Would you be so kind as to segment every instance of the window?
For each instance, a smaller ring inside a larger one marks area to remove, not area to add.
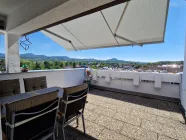
[[[0,73],[4,72],[5,70],[6,72],[5,65],[5,47],[4,34],[1,34],[0,32]]]

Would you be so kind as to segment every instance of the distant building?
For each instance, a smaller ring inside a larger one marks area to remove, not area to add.
[[[154,72],[151,70],[147,70],[144,72]]]
[[[182,66],[183,65],[172,64],[170,65],[159,65],[156,67],[161,68],[181,68]]]
[[[167,70],[164,70],[160,71],[160,73],[168,73],[168,71]]]

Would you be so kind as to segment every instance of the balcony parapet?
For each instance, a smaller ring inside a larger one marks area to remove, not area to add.
[[[84,71],[84,69],[82,68],[79,68],[75,69],[61,69],[43,70],[36,70],[27,72],[11,73],[1,73],[0,76],[0,80],[18,79],[19,79],[20,83],[21,93],[23,93],[25,92],[24,88],[24,84],[23,79],[26,78],[38,77],[42,76],[46,76],[47,80],[47,86],[50,87],[56,86],[61,87],[67,87],[74,86],[82,84],[85,78]]]
[[[135,92],[153,95],[168,97],[173,98],[180,99],[180,92],[181,78],[181,74],[177,73],[178,74],[164,73],[142,72],[130,72],[122,71],[102,70],[92,70],[92,78],[93,76],[92,84],[98,86],[116,89],[127,91]]]

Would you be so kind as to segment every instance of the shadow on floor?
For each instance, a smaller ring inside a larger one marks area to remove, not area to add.
[[[87,134],[83,135],[85,134],[81,131],[71,126],[67,126],[65,129],[66,140],[97,140],[97,139]]]
[[[92,88],[89,93],[90,94],[91,94],[104,97],[109,98],[126,102],[135,104],[158,109],[172,112],[181,113],[180,106],[179,108],[179,103],[175,102],[168,101],[157,99],[146,97],[139,96],[133,95],[126,93],[122,93],[110,91],[104,89],[100,89]]]

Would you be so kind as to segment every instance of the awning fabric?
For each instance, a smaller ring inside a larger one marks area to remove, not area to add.
[[[76,19],[65,23],[60,24],[42,31],[44,34],[68,50],[81,50],[110,47],[121,46],[139,45],[140,46],[147,44],[156,43],[160,43],[164,41],[165,30],[169,3],[169,0],[131,0],[131,1],[117,5],[89,15],[82,17]]]

